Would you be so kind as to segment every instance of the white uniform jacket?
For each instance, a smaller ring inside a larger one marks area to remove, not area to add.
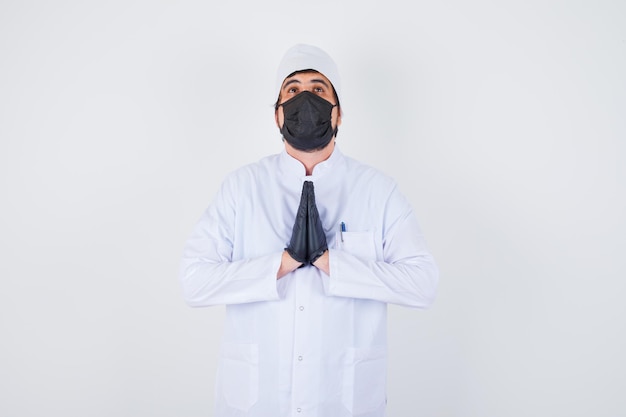
[[[193,307],[226,304],[226,317],[216,385],[216,417],[349,417],[384,417],[386,401],[386,325],[387,303],[419,308],[428,307],[433,301],[438,279],[438,272],[409,203],[398,190],[394,181],[374,169],[345,156],[336,147],[330,158],[316,166],[312,176],[306,176],[303,165],[284,151],[237,170],[227,177],[216,197],[199,221],[185,247],[180,275],[185,299]],[[326,233],[329,249],[330,276],[311,266],[302,267],[276,281],[283,250],[290,239],[304,180],[313,181],[317,207]],[[343,221],[347,231],[339,232]]]

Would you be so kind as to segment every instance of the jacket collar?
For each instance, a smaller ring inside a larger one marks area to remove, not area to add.
[[[286,149],[283,149],[279,156],[279,165],[281,173],[288,177],[299,177],[303,181],[314,181],[330,172],[335,167],[340,165],[344,158],[344,156],[336,143],[334,149],[329,158],[317,164],[314,168],[312,175],[307,176],[304,166],[301,162],[287,153]]]

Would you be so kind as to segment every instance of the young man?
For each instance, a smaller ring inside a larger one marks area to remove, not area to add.
[[[342,154],[334,141],[341,121],[339,73],[333,60],[321,49],[307,45],[297,45],[288,50],[279,65],[275,119],[284,139],[285,151],[243,167],[227,177],[214,200],[199,221],[185,247],[180,276],[186,301],[193,307],[226,304],[226,321],[221,349],[216,390],[216,417],[275,417],[298,416],[317,417],[384,417],[386,402],[386,316],[388,303],[425,309],[433,302],[439,276],[412,209],[391,178]]]

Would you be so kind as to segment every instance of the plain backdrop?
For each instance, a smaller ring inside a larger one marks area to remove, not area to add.
[[[4,1],[0,3],[0,417],[195,417],[212,415],[214,376],[223,308],[191,309],[183,303],[178,282],[178,266],[184,242],[227,172],[281,150],[280,136],[273,120],[274,73],[284,50],[298,42],[317,44],[335,57],[342,74],[344,119],[337,141],[343,152],[392,175],[413,204],[441,273],[438,300],[426,311],[390,307],[388,413],[389,417],[626,417],[626,237],[626,4],[622,1],[405,1],[401,0],[239,1]]]

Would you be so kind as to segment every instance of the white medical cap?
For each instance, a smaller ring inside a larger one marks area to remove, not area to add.
[[[312,69],[322,73],[332,84],[339,98],[340,94],[341,82],[337,67],[334,61],[326,52],[319,48],[311,45],[303,44],[297,44],[286,51],[278,67],[276,79],[276,90],[280,92],[282,84],[286,77],[296,71]]]

